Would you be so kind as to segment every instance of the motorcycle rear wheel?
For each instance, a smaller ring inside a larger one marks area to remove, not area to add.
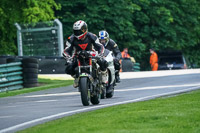
[[[105,99],[106,95],[106,94],[105,90],[102,90],[101,97],[101,99]]]
[[[92,96],[90,100],[91,100],[91,103],[95,105],[100,103],[100,97],[97,93],[97,95]]]
[[[79,86],[81,95],[81,99],[82,103],[84,106],[88,106],[90,103],[89,104],[90,98],[90,97],[88,93],[89,83],[89,79],[86,77],[81,77],[80,79]]]

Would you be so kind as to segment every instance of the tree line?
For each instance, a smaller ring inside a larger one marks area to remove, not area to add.
[[[183,51],[183,52],[192,63],[200,64],[200,20],[200,0],[167,0],[163,1],[157,0],[103,0],[99,1],[89,0],[76,0],[72,1],[66,0],[9,0],[0,0],[0,13],[1,17],[0,22],[0,55],[6,54],[17,55],[16,33],[16,29],[14,25],[15,22],[22,23],[27,23],[51,20],[55,18],[59,18],[63,24],[64,38],[66,38],[71,35],[73,31],[72,28],[73,23],[78,20],[84,20],[88,25],[88,30],[96,34],[101,30],[106,30],[112,39],[116,41],[121,51],[125,47],[129,48],[130,55],[135,58],[137,62],[140,62],[143,70],[149,69],[149,48],[153,48],[157,50],[166,50],[170,49]]]

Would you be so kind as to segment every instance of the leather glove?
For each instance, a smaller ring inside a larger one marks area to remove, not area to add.
[[[100,57],[103,57],[103,54],[101,53],[97,55]]]
[[[66,60],[66,64],[65,65],[73,64],[72,63],[72,58],[71,57],[67,59]]]
[[[68,54],[67,56],[64,52],[62,54],[65,59],[67,60],[71,58]]]
[[[114,62],[118,63],[119,61],[119,59],[118,58],[114,58]]]

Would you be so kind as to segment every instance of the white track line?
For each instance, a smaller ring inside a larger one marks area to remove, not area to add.
[[[28,125],[43,121],[53,119],[62,117],[69,114],[80,113],[78,112],[88,111],[94,109],[95,109],[117,105],[129,103],[140,101],[146,100],[157,97],[179,93],[185,92],[200,88],[200,86],[195,86],[197,87],[188,88],[183,90],[175,91],[172,92],[159,94],[155,95],[147,96],[131,100],[124,101],[110,104],[100,105],[96,106],[88,107],[81,109],[71,111],[60,113],[53,115],[48,116],[40,118],[30,121],[19,124],[11,127],[0,130],[0,133],[10,132],[11,131],[16,130],[25,126],[29,126]]]
[[[50,102],[59,101],[57,100],[42,100],[38,101],[33,101],[37,103],[43,103]]]
[[[157,89],[163,89],[167,88],[180,87],[189,87],[196,86],[200,86],[200,83],[195,83],[197,84],[191,84],[177,85],[161,86],[146,87],[136,88],[129,87],[126,89],[116,89],[115,92],[131,91],[138,90],[142,90]],[[43,97],[58,96],[65,96],[76,95],[80,95],[80,92],[70,92],[68,93],[56,93],[52,94],[36,95],[24,96],[22,97],[30,98]]]
[[[127,89],[118,89],[114,91],[116,92],[122,92],[127,91],[142,90],[146,90],[161,89],[172,88],[185,87],[189,87],[200,86],[200,83],[196,84],[191,84],[177,85],[162,86],[145,87],[137,88],[131,88],[131,87]]]
[[[36,97],[42,97],[55,96],[64,96],[73,95],[77,95],[81,93],[79,92],[70,92],[68,93],[57,93],[51,94],[37,95],[23,96],[24,97],[30,98],[33,97],[33,98]]]
[[[138,78],[156,77],[167,76],[177,75],[188,74],[195,74],[200,73],[200,69],[181,69],[179,70],[171,70],[149,71],[133,72],[120,72],[120,77],[121,79]],[[57,79],[61,80],[62,79],[66,80],[69,79],[73,80],[73,79],[70,75],[64,74],[39,74],[39,77],[49,79]]]
[[[0,119],[5,118],[9,118],[14,116],[0,116]]]

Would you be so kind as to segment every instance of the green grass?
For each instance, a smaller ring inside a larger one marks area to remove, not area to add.
[[[30,128],[20,132],[21,133],[200,133],[200,90],[199,90],[188,93],[182,94],[178,96],[170,97],[163,97],[147,101],[115,106],[94,111],[82,113],[60,119],[56,120],[40,125]]]
[[[72,85],[73,81],[74,80],[56,80],[46,79],[38,78],[38,83],[39,81],[40,86],[31,88],[25,88],[17,90],[10,91],[6,92],[2,92],[0,93],[0,97],[4,97],[13,96],[21,94],[33,92],[43,90],[54,88],[62,87],[65,86]]]

